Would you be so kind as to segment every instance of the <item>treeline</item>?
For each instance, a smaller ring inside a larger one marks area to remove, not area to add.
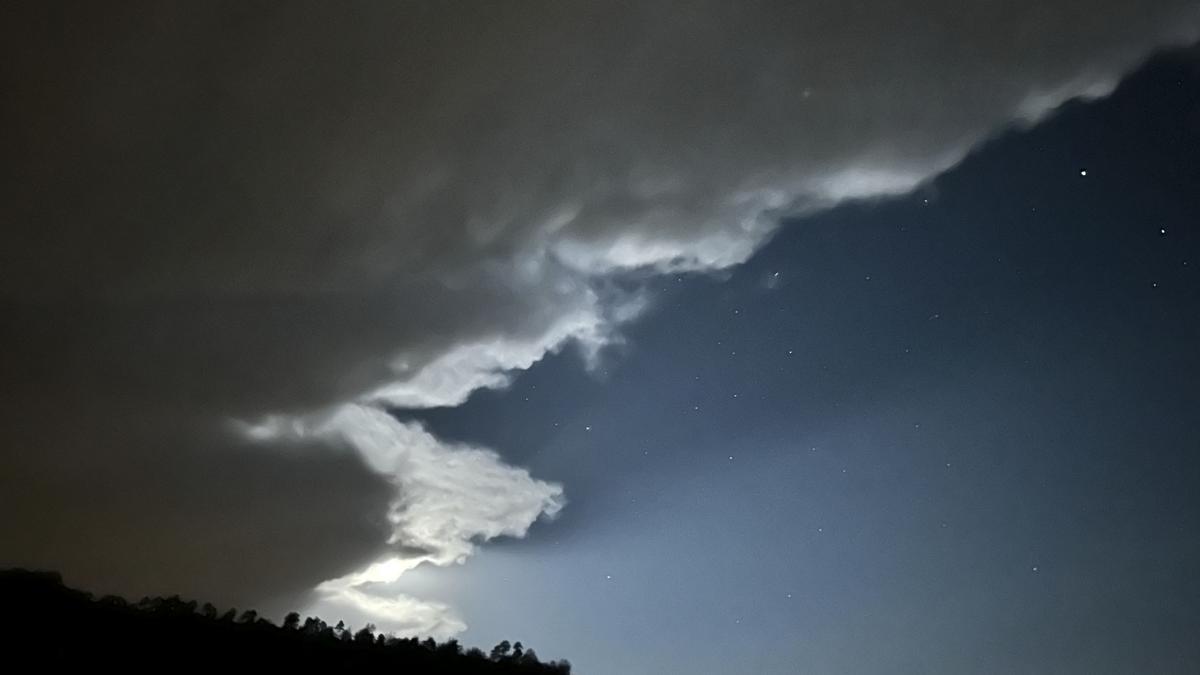
[[[178,598],[144,598],[136,604],[115,596],[97,597],[65,586],[57,573],[10,570],[0,572],[0,641],[8,661],[30,659],[41,670],[48,666],[101,667],[170,670],[210,667],[223,669],[264,668],[274,672],[322,667],[347,668],[387,668],[387,672],[404,673],[569,675],[571,668],[567,661],[541,662],[535,652],[519,643],[502,642],[487,653],[475,648],[465,649],[454,639],[439,643],[432,639],[402,638],[377,633],[370,624],[354,632],[342,623],[332,626],[314,616],[303,619],[294,611],[278,626],[248,610],[240,613]]]

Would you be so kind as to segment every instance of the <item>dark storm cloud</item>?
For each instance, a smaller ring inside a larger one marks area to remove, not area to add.
[[[771,234],[779,214],[907,190],[956,161],[980,138],[1013,119],[1032,119],[1069,96],[1099,94],[1154,46],[1196,38],[1197,3],[1166,0],[1152,3],[1034,2],[865,2],[651,3],[386,3],[28,4],[4,9],[0,70],[3,86],[0,285],[5,475],[25,488],[0,517],[4,532],[69,532],[48,543],[6,536],[0,559],[57,567],[120,591],[152,578],[187,593],[240,597],[268,572],[286,579],[280,591],[341,576],[389,538],[364,525],[328,535],[327,552],[306,558],[292,554],[319,512],[358,524],[388,512],[391,546],[434,548],[431,561],[459,560],[463,542],[522,532],[541,514],[558,510],[561,492],[487,453],[438,443],[345,402],[380,402],[412,407],[454,404],[572,341],[597,349],[640,304],[602,284],[607,273],[637,267],[708,270],[741,263]],[[435,542],[415,542],[406,520],[435,494],[411,462],[449,467],[468,456],[461,480],[472,526]],[[427,452],[394,457],[369,471],[310,447],[283,456],[243,445],[238,428],[281,442],[348,443],[370,459],[384,446],[418,439]],[[497,508],[472,499],[475,477],[504,478]],[[376,502],[377,473],[402,494],[390,509]],[[261,565],[231,570],[221,562],[256,547]],[[364,423],[377,434],[367,439],[328,421]],[[105,533],[102,557],[88,557],[97,533]],[[79,467],[94,467],[102,485],[89,485]]]
[[[366,468],[354,454],[320,447],[245,448],[195,428],[146,438],[125,420],[81,420],[85,416],[71,413],[58,423],[36,431],[36,437],[10,436],[0,484],[5,513],[0,523],[6,565],[53,566],[66,570],[69,581],[98,592],[119,592],[132,595],[188,593],[224,606],[268,603],[308,592],[315,579],[368,562],[392,530],[384,517],[394,493],[387,481]]]

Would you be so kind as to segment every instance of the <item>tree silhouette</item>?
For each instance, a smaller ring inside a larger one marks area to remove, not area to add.
[[[364,671],[370,669],[449,675],[569,675],[572,666],[566,660],[541,663],[533,650],[504,640],[493,648],[489,657],[476,647],[465,651],[458,641],[376,634],[376,627],[369,624],[353,633],[341,620],[334,628],[317,617],[307,617],[301,625],[299,613],[290,612],[278,627],[250,608],[239,614],[233,607],[222,614],[210,603],[201,604],[175,596],[144,598],[134,605],[112,595],[95,600],[89,595],[63,586],[59,575],[18,570],[0,571],[0,631],[9,661],[38,663],[41,669],[74,672],[128,668],[129,663],[177,664],[185,657],[189,670],[258,670],[273,672],[317,670]]]
[[[491,650],[490,657],[493,661],[498,661],[507,657],[511,649],[510,641],[504,640],[499,643]]]
[[[359,644],[369,644],[374,642],[374,635],[375,625],[368,623],[356,633],[354,634],[353,641]]]
[[[286,615],[281,626],[284,630],[298,630],[300,625],[300,615],[296,612],[292,611]]]
[[[450,639],[435,648],[440,654],[447,655],[458,655],[462,653],[462,648],[456,639]]]

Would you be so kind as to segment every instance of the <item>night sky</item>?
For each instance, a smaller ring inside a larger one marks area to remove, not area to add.
[[[413,589],[428,587],[472,609],[471,636],[486,641],[512,627],[512,617],[487,605],[539,607],[519,623],[601,672],[712,672],[1081,673],[1190,672],[1200,660],[1194,634],[1200,623],[1200,393],[1200,287],[1196,267],[1200,245],[1200,76],[1194,52],[1158,59],[1101,103],[1070,104],[1033,130],[1005,132],[930,185],[904,198],[845,207],[790,223],[755,258],[721,278],[668,277],[653,285],[654,309],[628,331],[628,343],[589,376],[570,352],[547,358],[503,391],[482,393],[460,408],[421,414],[438,433],[504,448],[524,448],[517,460],[571,487],[571,505],[556,522],[535,528],[525,541],[493,545],[467,567],[414,576]]]
[[[98,592],[182,594],[277,614],[293,609],[482,646],[516,638],[584,673],[1090,674],[1193,673],[1200,669],[1200,105],[1200,6],[1184,1],[1133,10],[1057,1],[973,7],[994,19],[984,28],[941,2],[911,16],[872,2],[844,15],[821,4],[811,26],[768,2],[732,24],[719,3],[601,11],[583,3],[550,12],[358,4],[330,24],[330,8],[175,11],[130,10],[118,17],[25,8],[5,22],[6,155],[0,283],[3,453],[0,457],[0,564],[60,569],[67,581]],[[387,25],[416,21],[425,37],[400,44]],[[663,13],[677,22],[621,37]],[[884,46],[894,25],[910,46]]]

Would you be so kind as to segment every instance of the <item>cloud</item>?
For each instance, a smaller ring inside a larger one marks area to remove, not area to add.
[[[423,563],[443,566],[463,563],[478,544],[501,536],[522,537],[538,518],[555,516],[563,506],[562,486],[531,478],[527,471],[506,465],[493,451],[440,441],[416,423],[402,422],[377,408],[348,404],[329,414],[310,420],[272,418],[247,430],[247,435],[261,440],[301,442],[316,439],[347,443],[362,455],[370,469],[392,481],[397,493],[387,512],[392,531],[387,541],[389,552],[366,568],[320,584],[316,608],[352,609],[383,629],[443,636],[466,627],[447,606],[421,602],[412,598],[381,597],[370,592],[380,584],[394,583],[403,573]]]
[[[145,434],[125,428],[125,421],[95,420],[63,409],[58,422],[26,436],[24,427],[5,424],[5,454],[0,479],[0,539],[1,565],[62,569],[68,582],[98,593],[120,593],[131,596],[183,594],[228,607],[286,610],[318,581],[371,563],[392,530],[386,516],[395,494],[393,485],[367,467],[361,457],[329,443],[247,444],[217,430],[195,427]]]
[[[1069,97],[1100,95],[1153,48],[1198,38],[1195,1],[1128,2],[944,0],[913,7],[877,0],[868,2],[444,3],[161,4],[9,3],[0,18],[0,144],[6,160],[0,185],[0,371],[0,421],[7,434],[0,476],[13,476],[0,523],[0,560],[55,567],[113,589],[141,589],[148,574],[171,592],[224,595],[241,604],[351,576],[393,556],[399,544],[430,550],[430,563],[462,559],[479,539],[517,535],[560,502],[555,489],[485,451],[454,447],[365,406],[454,406],[481,387],[501,387],[548,352],[578,343],[594,355],[645,305],[608,282],[625,271],[709,271],[739,264],[770,239],[782,216],[908,190],[957,162],[975,144],[1009,122],[1035,120]],[[332,529],[302,547],[304,524],[287,520],[279,504],[303,503],[295,518],[367,523],[384,516],[387,533],[365,525],[345,542]],[[221,562],[255,551],[254,534],[271,533],[269,565],[238,571]],[[336,490],[307,475],[322,462],[338,466]],[[466,509],[448,528],[438,494]],[[313,561],[294,554],[296,547],[337,551]],[[231,432],[230,419],[249,421],[250,438]],[[273,574],[290,580],[284,589],[262,580]],[[106,555],[88,557],[98,538]]]
[[[441,640],[451,637],[466,630],[467,626],[451,607],[443,603],[417,599],[403,593],[393,592],[385,596],[365,592],[356,587],[340,587],[332,590],[323,584],[317,591],[318,602],[309,609],[321,616],[334,615],[348,617],[350,625],[374,624],[381,633],[390,633],[398,635],[422,635]]]
[[[403,422],[377,408],[360,405],[343,405],[328,415],[321,415],[310,421],[292,418],[286,427],[265,431],[256,428],[250,435],[260,438],[296,442],[317,439],[350,444],[377,474],[389,477],[397,489],[397,496],[387,514],[393,530],[388,542],[412,560],[443,565],[462,562],[474,551],[475,541],[485,541],[501,536],[523,536],[531,524],[541,516],[553,517],[563,505],[561,486],[531,478],[526,470],[506,465],[494,451],[441,441],[414,422]],[[349,577],[364,582],[391,582],[400,572],[391,562],[372,566],[367,572]]]

